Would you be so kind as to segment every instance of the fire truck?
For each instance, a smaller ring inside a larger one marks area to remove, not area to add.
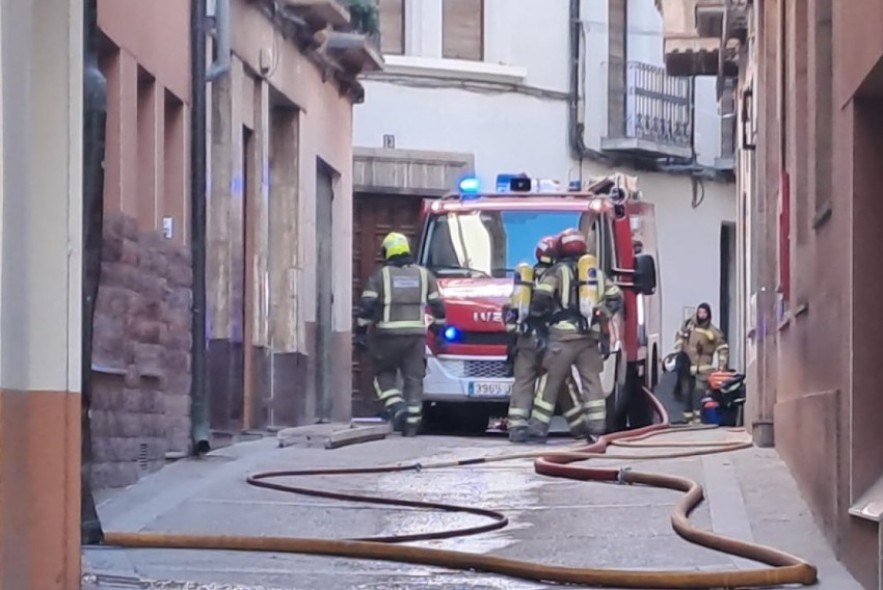
[[[447,312],[446,324],[437,336],[427,335],[427,371],[424,383],[424,422],[428,429],[469,433],[485,432],[493,419],[506,416],[513,379],[506,361],[508,337],[501,312],[513,289],[514,268],[521,262],[534,263],[534,249],[539,239],[571,227],[582,230],[605,272],[623,291],[624,307],[611,321],[611,350],[601,377],[608,399],[609,430],[619,430],[647,425],[652,421],[652,411],[641,386],[654,387],[659,376],[661,308],[657,271],[657,253],[653,204],[641,200],[636,178],[618,173],[584,182],[573,181],[563,191],[559,183],[512,174],[499,175],[493,191],[484,191],[476,178],[461,179],[458,190],[439,199],[424,199],[422,211],[423,229],[417,254],[419,263],[434,271]]]

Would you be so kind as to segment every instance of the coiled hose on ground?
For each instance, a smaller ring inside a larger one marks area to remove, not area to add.
[[[679,589],[751,588],[796,584],[809,585],[817,582],[817,568],[797,557],[773,548],[724,537],[692,526],[687,517],[703,500],[703,489],[696,481],[677,476],[612,468],[589,468],[575,463],[594,458],[637,460],[672,458],[719,453],[750,447],[752,442],[688,442],[656,443],[642,442],[654,436],[690,429],[670,428],[667,413],[662,405],[649,390],[645,390],[653,405],[660,422],[644,428],[605,435],[596,443],[562,451],[543,450],[428,464],[413,464],[371,468],[265,472],[248,476],[251,485],[291,493],[349,501],[473,514],[489,518],[491,522],[480,526],[417,534],[342,540],[283,537],[214,536],[153,533],[105,533],[105,545],[135,548],[170,548],[256,551],[321,555],[408,563],[497,574],[534,581],[595,587]],[[680,491],[685,494],[672,512],[672,527],[682,538],[699,545],[766,564],[771,567],[748,570],[711,572],[691,571],[656,571],[563,567],[482,554],[401,545],[406,542],[471,535],[503,528],[509,523],[507,517],[497,511],[439,503],[346,494],[292,486],[271,481],[283,477],[319,475],[346,475],[402,472],[497,462],[535,457],[534,467],[538,474],[575,480],[638,484]],[[650,447],[704,447],[680,452],[632,455],[605,454],[607,446]]]

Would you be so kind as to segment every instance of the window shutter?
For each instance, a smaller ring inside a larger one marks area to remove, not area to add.
[[[404,4],[405,0],[379,0],[381,49],[384,54],[389,54],[400,55],[404,54]]]
[[[481,61],[483,57],[483,0],[443,0],[443,57],[448,58]]]

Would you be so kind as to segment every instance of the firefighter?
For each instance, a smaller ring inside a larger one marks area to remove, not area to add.
[[[423,381],[426,369],[425,348],[426,325],[424,311],[428,304],[434,320],[428,328],[437,336],[445,318],[445,310],[434,275],[427,269],[413,262],[408,239],[400,233],[392,232],[384,238],[380,249],[385,263],[371,275],[361,296],[357,319],[356,343],[359,348],[368,348],[368,327],[374,325],[373,337],[370,348],[373,360],[375,390],[395,428],[406,436],[415,436],[421,423],[422,413]],[[397,371],[401,371],[404,393],[397,388]]]
[[[695,424],[700,422],[701,409],[700,402],[707,390],[709,376],[715,369],[713,362],[715,354],[717,355],[717,365],[720,370],[726,369],[728,365],[729,348],[722,333],[712,322],[711,305],[703,302],[698,306],[695,314],[684,322],[676,336],[675,352],[685,352],[690,362],[689,374],[681,378],[680,389],[684,403],[683,417],[685,422]]]
[[[514,376],[514,381],[508,413],[508,423],[509,441],[517,443],[528,442],[527,426],[536,393],[544,380],[540,377],[543,350],[536,345],[546,341],[545,335],[546,327],[540,319],[530,316],[529,309],[532,292],[544,273],[551,268],[557,257],[557,236],[546,236],[539,241],[535,250],[536,263],[532,266],[525,262],[516,267],[515,284],[509,304],[503,307],[507,331],[511,334],[509,358]],[[586,436],[584,412],[579,390],[569,376],[559,396],[562,410],[572,434],[581,438]]]
[[[533,295],[530,313],[549,322],[549,341],[543,360],[543,367],[546,371],[545,382],[541,391],[537,395],[528,428],[530,439],[535,442],[545,442],[558,393],[575,365],[586,400],[584,407],[589,440],[604,433],[606,426],[606,399],[600,379],[603,370],[602,329],[607,319],[622,308],[622,295],[618,287],[606,280],[593,255],[588,254],[588,246],[585,236],[576,229],[567,229],[558,238],[559,262],[543,276]]]

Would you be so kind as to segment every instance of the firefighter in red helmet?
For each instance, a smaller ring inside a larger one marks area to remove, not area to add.
[[[518,443],[528,442],[527,427],[538,386],[543,382],[541,365],[542,345],[546,340],[546,327],[540,318],[532,317],[529,313],[530,297],[540,278],[555,264],[557,257],[557,236],[547,236],[539,240],[535,250],[536,263],[532,266],[524,262],[516,267],[515,286],[509,304],[503,309],[507,329],[511,336],[508,358],[514,378],[507,420],[510,441]],[[573,408],[581,408],[578,390],[570,378],[562,391],[562,407],[574,436],[583,437],[585,425],[582,412]]]
[[[543,276],[533,294],[530,307],[531,314],[549,324],[549,341],[542,364],[546,372],[543,388],[537,395],[528,428],[529,438],[536,442],[545,442],[559,392],[575,366],[580,378],[583,394],[587,400],[583,409],[588,426],[589,438],[603,434],[606,429],[606,400],[600,378],[603,368],[602,333],[601,323],[622,308],[622,295],[618,287],[610,281],[605,281],[597,307],[587,312],[580,303],[579,268],[594,258],[584,256],[589,252],[586,237],[579,230],[571,228],[562,232],[558,239],[558,263]],[[586,269],[593,281],[603,277],[603,270],[595,267]]]

